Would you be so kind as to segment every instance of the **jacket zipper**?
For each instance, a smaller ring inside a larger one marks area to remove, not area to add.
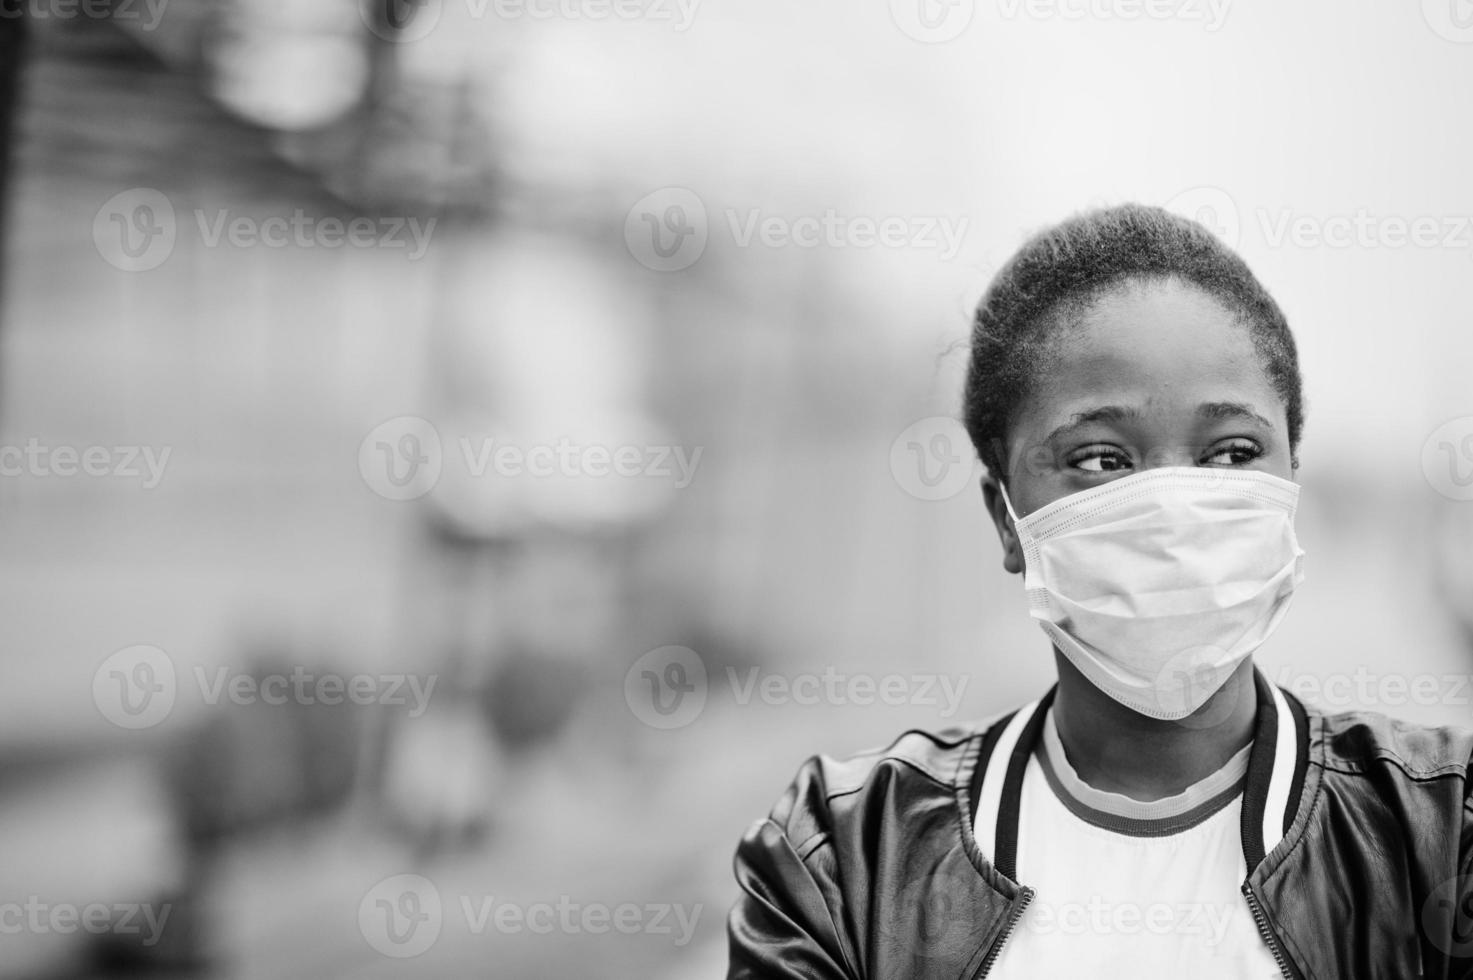
[[[1031,888],[1023,887],[1021,893],[1021,899],[1015,906],[1011,913],[1003,931],[994,943],[973,980],[980,980],[987,976],[1008,939],[1015,930],[1024,913],[1036,894]]]
[[[1282,976],[1289,980],[1294,980],[1294,975],[1291,971],[1279,944],[1270,927],[1250,883],[1245,883],[1241,889],[1246,899],[1258,930],[1272,952]]]

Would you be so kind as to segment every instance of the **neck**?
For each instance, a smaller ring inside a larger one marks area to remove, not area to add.
[[[1184,719],[1166,721],[1150,718],[1124,706],[1098,689],[1056,649],[1054,654],[1060,679],[1052,710],[1059,736],[1069,761],[1081,779],[1094,788],[1148,802],[1176,795],[1219,769],[1252,740],[1257,710],[1257,700],[1252,659],[1246,660],[1199,710]]]

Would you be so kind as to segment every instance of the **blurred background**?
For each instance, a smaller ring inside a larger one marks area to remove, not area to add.
[[[0,977],[723,976],[732,847],[811,753],[846,754],[1016,706],[1051,683],[1052,662],[986,521],[957,415],[969,314],[991,275],[1028,233],[1083,207],[1134,200],[1165,204],[1206,222],[1240,250],[1284,306],[1299,340],[1309,402],[1299,526],[1308,572],[1293,613],[1258,658],[1271,678],[1325,707],[1468,725],[1473,711],[1473,131],[1461,122],[1473,69],[1473,27],[1457,0],[1398,5],[1161,0],[0,0],[0,127],[5,143],[0,362]]]

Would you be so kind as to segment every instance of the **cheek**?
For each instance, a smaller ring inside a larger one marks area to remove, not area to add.
[[[1284,452],[1273,454],[1270,465],[1264,468],[1273,475],[1288,480],[1293,480],[1296,464],[1287,446],[1286,439]]]
[[[1060,492],[1056,479],[1050,479],[1044,475],[1029,473],[1023,467],[1019,467],[1012,483],[1008,499],[1011,503],[1011,515],[1016,519],[1026,516],[1065,494]]]

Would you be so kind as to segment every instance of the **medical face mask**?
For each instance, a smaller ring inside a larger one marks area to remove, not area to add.
[[[1262,472],[1199,467],[1165,467],[1147,470],[1056,500],[1019,519],[1004,489],[1002,493],[1025,557],[1025,588],[1031,613],[1061,652],[1099,689],[1136,712],[1161,720],[1182,719],[1198,710],[1277,628],[1303,575],[1301,551],[1293,528],[1299,485]]]

